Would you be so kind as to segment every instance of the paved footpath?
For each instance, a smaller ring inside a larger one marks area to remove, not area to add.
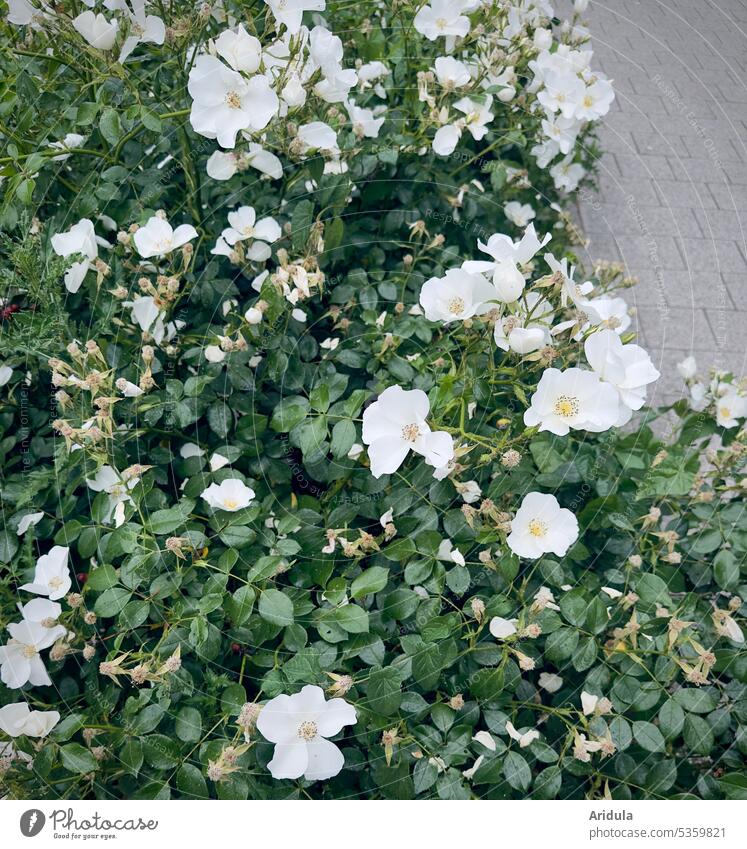
[[[639,339],[651,354],[662,374],[655,399],[662,402],[678,397],[682,386],[674,365],[691,352],[704,372],[710,365],[747,376],[747,58],[747,0],[592,0],[586,14],[595,54],[593,66],[602,69],[613,81],[617,100],[602,123],[598,195],[584,195],[581,204],[582,227],[589,241],[585,262],[601,259],[620,260],[641,283],[624,295],[637,312]]]

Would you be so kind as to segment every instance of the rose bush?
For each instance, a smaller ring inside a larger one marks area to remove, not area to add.
[[[17,798],[214,798],[745,798],[747,668],[740,622],[745,612],[745,394],[731,374],[699,378],[693,361],[680,364],[689,395],[670,410],[646,410],[646,392],[659,373],[634,338],[619,267],[574,270],[577,233],[567,210],[595,160],[593,126],[613,100],[577,15],[561,22],[545,0],[403,0],[392,4],[277,0],[176,7],[139,0],[54,4],[9,0],[2,47],[2,351],[0,413],[2,469],[0,720],[4,793]],[[667,435],[653,420],[667,413]]]

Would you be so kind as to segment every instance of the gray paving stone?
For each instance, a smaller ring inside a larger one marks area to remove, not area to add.
[[[587,17],[595,53],[593,64],[612,77],[618,97],[599,135],[604,154],[599,164],[598,194],[586,194],[579,213],[589,243],[578,252],[583,261],[604,258],[623,261],[640,283],[624,294],[636,315],[641,338],[663,376],[653,391],[660,404],[679,396],[682,386],[675,364],[694,351],[703,374],[712,365],[738,374],[747,373],[747,78],[747,1],[741,0],[592,0]]]

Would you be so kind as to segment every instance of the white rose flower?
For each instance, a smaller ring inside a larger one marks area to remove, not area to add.
[[[725,394],[717,398],[715,403],[716,409],[716,419],[719,426],[729,429],[735,427],[739,424],[739,419],[744,419],[747,415],[747,396],[739,394],[735,388],[730,388]]]
[[[551,234],[546,234],[541,241],[538,237],[533,225],[529,224],[521,240],[515,242],[506,234],[493,234],[485,244],[478,240],[478,247],[493,258],[493,262],[483,261],[466,261],[461,267],[470,272],[491,273],[498,301],[509,303],[516,301],[524,291],[525,277],[518,267],[528,263],[534,256],[551,238]]]
[[[75,133],[67,133],[61,141],[51,142],[48,147],[59,150],[64,151],[71,151],[81,146],[85,141],[85,136]],[[70,157],[70,152],[66,152],[52,157],[52,161],[65,161]]]
[[[245,321],[251,325],[256,325],[261,323],[263,319],[263,314],[261,310],[254,307],[249,307],[244,314]]]
[[[229,464],[230,464],[230,460],[224,456],[217,452],[214,452],[209,460],[209,464],[211,472],[215,472]]]
[[[438,155],[443,156],[447,156],[453,153],[461,136],[461,129],[452,123],[441,127],[436,132],[432,144],[433,151]]]
[[[61,546],[54,546],[48,553],[39,557],[36,564],[33,582],[22,585],[19,589],[45,596],[54,601],[63,597],[69,592],[72,582],[68,565],[69,548]]]
[[[82,219],[65,232],[53,235],[51,239],[51,245],[56,254],[63,257],[79,254],[87,258],[74,263],[65,273],[64,280],[67,290],[73,293],[78,291],[92,263],[98,257],[98,247],[93,224],[90,219]]]
[[[238,478],[229,478],[218,484],[212,482],[200,495],[214,510],[219,509],[229,512],[235,512],[249,506],[255,497],[255,492]]]
[[[103,519],[104,523],[114,522],[115,526],[120,527],[125,521],[125,504],[133,502],[129,493],[140,481],[140,477],[130,477],[125,481],[115,469],[108,465],[104,465],[97,472],[94,478],[86,480],[87,485],[93,492],[104,492],[108,494],[108,507]]]
[[[219,363],[225,360],[227,354],[217,345],[207,345],[204,350],[204,355],[206,360],[211,363]]]
[[[236,71],[252,74],[260,68],[262,50],[260,41],[255,37],[249,34],[241,22],[235,30],[227,30],[221,33],[215,41],[214,46],[217,53],[223,59]]]
[[[145,259],[155,257],[159,258],[165,256],[181,247],[198,236],[196,229],[191,224],[183,224],[174,229],[167,220],[158,216],[152,216],[144,226],[138,228],[133,237],[134,243],[139,255]]]
[[[579,163],[573,162],[572,156],[568,156],[551,167],[549,173],[553,178],[555,186],[558,190],[569,192],[575,191],[586,172],[585,168]]]
[[[462,62],[457,60],[450,56],[445,57],[437,57],[434,63],[434,70],[438,81],[440,85],[456,88],[464,87],[470,83],[471,77],[468,67]]]
[[[186,443],[181,446],[179,453],[184,460],[192,457],[201,457],[205,455],[205,450],[195,443]]]
[[[612,86],[608,80],[601,78],[599,74],[595,74],[595,81],[585,87],[584,91],[580,93],[573,116],[576,120],[587,121],[595,121],[608,113],[615,96]]]
[[[494,617],[490,620],[489,627],[490,632],[497,640],[503,640],[517,633],[517,619],[508,620],[502,617]]]
[[[437,468],[445,465],[454,457],[453,439],[447,432],[432,432],[425,420],[430,410],[430,405],[426,394],[421,390],[404,390],[399,385],[388,387],[363,413],[362,440],[368,447],[372,475],[377,478],[397,471],[411,449],[422,456],[428,464]]]
[[[508,733],[509,737],[519,743],[520,748],[525,748],[540,737],[540,732],[536,729],[531,729],[521,732],[517,731],[511,722],[507,721],[505,725],[506,732]]]
[[[249,165],[272,179],[278,179],[282,177],[283,171],[282,164],[279,158],[256,143],[250,142],[248,146],[248,150],[245,154]]]
[[[10,366],[2,365],[0,368],[0,387],[5,386],[10,380],[13,374],[13,370]]]
[[[131,20],[130,33],[123,44],[118,61],[122,64],[139,43],[153,43],[161,46],[165,42],[166,28],[162,19],[155,15],[145,15],[146,0],[130,0],[131,10],[123,3],[123,9]]]
[[[323,150],[335,153],[339,153],[336,133],[330,126],[323,122],[319,121],[315,121],[299,127],[297,137],[302,146],[304,152],[311,150]]]
[[[571,511],[560,507],[554,495],[531,492],[524,497],[520,507],[511,523],[511,532],[507,538],[508,547],[521,558],[536,559],[547,553],[552,553],[563,557],[578,538],[579,532],[577,519]]]
[[[462,482],[454,481],[454,486],[466,504],[471,504],[479,500],[482,494],[481,488],[477,482],[473,480]]]
[[[690,355],[676,365],[677,370],[681,377],[686,380],[691,380],[697,375],[697,364],[695,358],[691,355]]]
[[[206,164],[206,169],[208,176],[215,180],[224,181],[228,180],[236,174],[238,170],[238,162],[235,153],[226,153],[217,149],[209,158]]]
[[[530,204],[522,204],[517,201],[512,201],[504,204],[504,213],[509,220],[518,227],[525,228],[535,218],[536,214]]]
[[[444,276],[431,278],[422,285],[419,299],[426,318],[431,321],[439,321],[445,323],[458,320],[465,320],[487,312],[496,306],[495,301],[496,295],[494,287],[482,274],[471,274],[460,268],[447,270]]]
[[[632,322],[626,301],[618,297],[613,298],[601,296],[587,300],[584,310],[589,318],[589,324],[583,326],[584,333],[591,326],[603,326],[614,330],[619,335],[626,331],[630,326]]]
[[[198,56],[189,75],[188,90],[193,100],[190,116],[190,122],[195,132],[208,138],[215,139],[222,148],[234,148],[238,131],[245,130],[258,131],[264,129],[278,111],[279,101],[267,78],[261,75],[255,75],[248,80],[239,73],[228,67],[216,57],[204,54]]]
[[[289,34],[295,34],[301,29],[302,19],[304,11],[324,11],[326,7],[326,0],[265,0],[266,4],[270,7],[278,29],[284,24]]]
[[[589,335],[584,346],[587,361],[602,380],[612,385],[618,390],[621,409],[615,426],[622,426],[630,420],[632,411],[640,409],[645,402],[648,384],[656,381],[660,375],[646,351],[638,345],[630,344],[624,345],[614,330],[604,329]]]
[[[144,390],[135,384],[123,378],[119,378],[115,384],[118,390],[122,393],[124,397],[131,397],[129,398],[139,397],[144,394]]]
[[[452,541],[448,538],[441,541],[436,555],[437,559],[449,562],[453,562],[464,567],[465,564],[465,558],[458,549],[454,547]]]
[[[476,733],[472,738],[472,740],[479,743],[491,751],[496,751],[497,746],[495,740],[488,731],[483,730]]]
[[[471,4],[462,0],[431,0],[430,4],[420,8],[413,21],[415,29],[429,40],[434,41],[440,37],[452,38],[463,37],[469,33],[470,27],[470,19],[461,13]]]
[[[156,304],[153,296],[142,296],[131,302],[124,302],[123,305],[131,309],[131,320],[139,326],[142,331],[146,332],[150,332],[152,328],[162,322],[163,317],[165,314]]]
[[[348,101],[346,107],[350,120],[353,129],[368,138],[377,138],[385,119],[384,117],[376,117],[375,112],[371,109],[356,106],[352,101]]]
[[[28,683],[34,686],[48,686],[52,684],[39,651],[50,647],[60,637],[67,633],[65,626],[58,625],[48,629],[39,623],[23,621],[19,623],[12,623],[7,626],[11,638],[5,646],[0,647],[0,680],[11,689],[18,689]]]
[[[567,435],[571,429],[603,432],[614,426],[619,418],[619,393],[610,383],[602,382],[594,372],[573,367],[562,371],[551,367],[544,371],[530,402],[530,407],[524,412],[524,423],[528,426],[539,425],[539,431],[548,431],[559,436]]]
[[[295,695],[280,695],[272,699],[262,708],[257,719],[257,728],[264,737],[275,745],[273,758],[267,766],[274,779],[297,779],[303,776],[308,781],[328,779],[338,774],[344,766],[344,756],[338,747],[328,739],[341,731],[344,726],[357,724],[357,717],[354,707],[342,699],[334,698],[327,701],[321,688],[317,686],[306,685]]]
[[[37,513],[32,513],[26,514],[20,519],[17,530],[17,535],[23,535],[31,526],[35,526],[43,518],[44,514],[42,511]]]
[[[19,610],[24,621],[31,622],[44,625],[44,627],[51,627],[46,623],[50,622],[54,623],[53,628],[63,609],[58,602],[52,601],[47,598],[35,598],[23,605],[18,604]]]
[[[503,350],[511,350],[523,356],[551,343],[550,329],[554,318],[554,311],[551,303],[537,292],[532,291],[527,293],[524,299],[516,302],[515,312],[506,313],[497,320],[494,327],[494,340],[497,346]]]
[[[347,454],[347,458],[354,460],[358,459],[362,454],[364,450],[364,446],[358,443],[354,443],[351,447]]]
[[[251,239],[255,240],[247,252],[247,258],[256,261],[263,261],[271,256],[271,250],[268,243],[273,243],[281,237],[282,233],[280,226],[275,219],[266,216],[257,221],[255,210],[249,206],[242,206],[228,214],[229,228],[222,230],[222,238],[230,247],[239,242]]]
[[[562,677],[556,674],[543,672],[539,676],[538,682],[540,687],[549,693],[555,693],[562,687],[563,683]]]
[[[107,51],[113,48],[115,43],[118,31],[118,20],[108,21],[102,13],[96,14],[90,10],[86,10],[72,20],[72,26],[93,48]]]
[[[60,719],[60,714],[56,711],[31,711],[26,701],[7,705],[0,709],[0,730],[11,737],[25,736],[41,738],[46,737],[52,729],[56,726]]]
[[[492,105],[492,95],[487,95],[484,103],[465,97],[457,101],[453,104],[455,109],[459,110],[465,114],[464,124],[466,129],[468,130],[475,140],[481,140],[487,134],[488,130],[487,124],[493,120],[493,114],[490,110]]]

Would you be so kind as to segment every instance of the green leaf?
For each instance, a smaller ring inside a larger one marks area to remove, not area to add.
[[[332,429],[331,448],[331,452],[334,457],[338,459],[347,455],[355,441],[356,437],[356,429],[354,423],[350,420],[344,419],[337,422]]]
[[[688,688],[682,687],[673,694],[673,700],[685,710],[691,713],[703,714],[712,712],[717,706],[717,700],[709,690],[692,687]]]
[[[63,766],[71,772],[83,774],[95,771],[97,767],[97,762],[92,753],[81,745],[77,743],[70,743],[60,747],[60,755]]]
[[[396,712],[399,708],[402,698],[400,673],[392,667],[383,668],[379,667],[371,670],[368,682],[366,706],[375,713],[388,716]]]
[[[121,612],[130,599],[132,595],[131,591],[123,587],[113,587],[104,591],[94,604],[94,612],[98,615],[104,617],[111,617]]]
[[[148,526],[152,533],[159,535],[171,534],[178,529],[184,527],[185,523],[185,517],[182,510],[177,507],[155,511],[148,518]]]
[[[282,592],[274,589],[270,589],[262,592],[260,596],[258,608],[260,616],[266,621],[278,626],[286,626],[291,624],[294,620],[294,610],[292,600]]]
[[[723,549],[715,557],[713,563],[713,571],[716,584],[724,590],[733,590],[737,587],[740,577],[740,569],[738,561],[731,550]]]
[[[663,704],[658,713],[659,725],[662,732],[665,738],[671,740],[677,737],[682,730],[684,723],[685,715],[681,706],[674,699],[670,699]]]
[[[99,130],[106,141],[111,145],[116,145],[122,135],[122,130],[118,112],[112,108],[105,108],[99,121]]]
[[[133,727],[139,734],[147,734],[153,731],[157,727],[164,715],[165,709],[159,704],[151,704],[142,709],[134,721]]]
[[[207,416],[210,429],[219,437],[223,439],[227,436],[233,423],[233,414],[231,410],[225,402],[215,401],[208,409]]]
[[[139,738],[133,737],[129,737],[125,742],[119,752],[119,762],[126,772],[132,775],[137,775],[142,765],[144,757],[142,744]]]
[[[366,570],[353,580],[351,587],[351,599],[357,599],[366,595],[378,592],[386,586],[389,573],[389,569],[382,567],[374,566]]]
[[[248,585],[244,585],[235,591],[232,596],[227,599],[225,605],[226,611],[230,619],[235,626],[239,626],[245,624],[248,620],[252,611],[256,597],[256,593],[252,587]]]
[[[307,398],[300,396],[291,396],[281,400],[275,409],[269,426],[276,432],[288,432],[305,419],[307,414],[310,409],[310,403]]]
[[[709,724],[703,717],[692,714],[686,714],[683,735],[684,741],[690,752],[705,756],[710,754],[715,742],[714,734]]]
[[[111,565],[102,565],[88,572],[88,577],[86,583],[86,590],[102,591],[113,587],[119,583],[116,570]]]
[[[344,229],[344,224],[341,218],[336,218],[325,223],[324,238],[326,251],[331,251],[342,244]]]
[[[666,603],[670,601],[667,584],[658,576],[651,573],[645,573],[640,576],[636,583],[636,591],[643,602],[647,604]]]
[[[349,604],[335,609],[324,617],[332,621],[349,633],[367,633],[369,629],[369,617],[367,612],[357,605]]]
[[[178,769],[176,777],[176,784],[177,788],[184,796],[196,798],[209,798],[209,793],[205,779],[199,769],[191,764],[185,763]]]
[[[636,741],[640,746],[650,752],[656,753],[664,751],[665,746],[665,742],[661,732],[656,726],[649,722],[645,721],[637,721],[633,723],[633,734]]]
[[[308,240],[310,233],[310,229],[313,219],[314,205],[311,200],[305,199],[298,202],[293,211],[291,221],[291,229],[292,245],[295,250],[303,250]]]
[[[733,772],[725,775],[718,779],[719,786],[721,787],[727,799],[734,800],[747,800],[747,775],[741,772]]]
[[[175,725],[175,732],[178,738],[186,743],[196,742],[200,739],[202,732],[202,718],[200,712],[192,707],[183,707],[176,716]]]
[[[581,627],[585,622],[589,603],[588,598],[584,590],[577,588],[565,593],[560,600],[559,604],[561,612],[565,619],[572,625],[576,627]]]
[[[535,778],[532,798],[548,800],[555,799],[560,791],[562,780],[562,774],[560,769],[556,766],[551,766],[540,772]]]
[[[159,134],[162,130],[162,123],[160,117],[156,114],[150,111],[145,107],[141,107],[140,113],[142,122],[146,129]]]
[[[505,757],[503,771],[504,776],[508,784],[516,790],[527,791],[531,783],[531,772],[526,760],[518,752],[508,751]]]

